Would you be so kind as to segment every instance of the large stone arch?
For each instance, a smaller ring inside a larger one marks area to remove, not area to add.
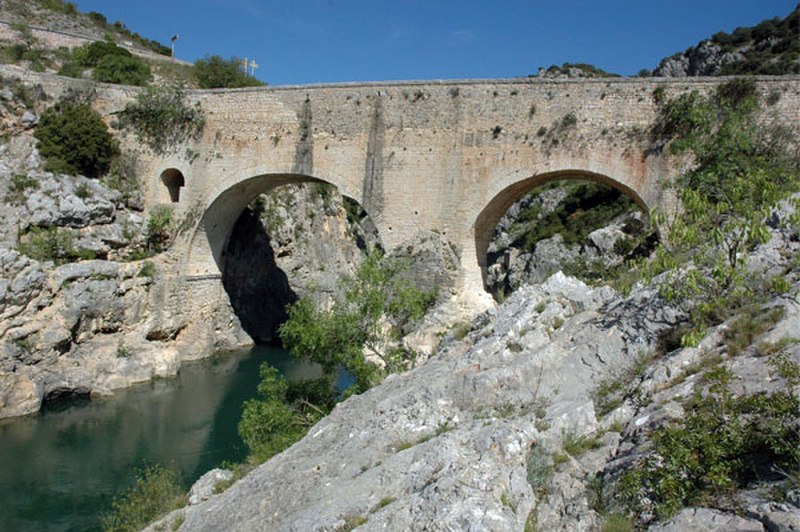
[[[224,267],[224,252],[235,223],[246,207],[260,194],[284,185],[308,183],[323,183],[337,187],[335,183],[322,178],[300,174],[276,173],[266,173],[240,180],[220,191],[206,202],[199,202],[199,206],[206,205],[202,212],[198,223],[189,243],[185,272],[188,277],[219,276]],[[358,198],[342,193],[347,197],[359,203]]]
[[[471,233],[474,239],[474,248],[483,286],[486,282],[487,252],[492,232],[497,224],[512,204],[530,191],[553,181],[564,180],[576,180],[591,181],[605,185],[620,191],[629,197],[645,212],[649,212],[651,206],[644,200],[641,193],[620,180],[595,172],[578,169],[565,169],[538,174],[515,182],[507,186],[494,195],[476,217]]]

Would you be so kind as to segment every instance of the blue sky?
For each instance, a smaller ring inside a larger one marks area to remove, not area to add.
[[[209,54],[254,58],[259,63],[255,77],[274,85],[328,82],[516,77],[535,73],[540,66],[583,61],[623,75],[633,75],[643,68],[654,68],[662,57],[681,51],[720,30],[731,31],[739,26],[751,26],[767,18],[787,16],[799,0],[399,0],[76,0],[81,12],[100,11],[111,21],[120,20],[142,35],[169,45],[170,36],[178,32],[177,57],[192,61]]]

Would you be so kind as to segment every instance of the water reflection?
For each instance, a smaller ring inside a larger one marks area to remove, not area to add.
[[[105,400],[76,400],[59,404],[31,417],[0,422],[0,530],[75,531],[100,529],[98,514],[108,508],[114,495],[125,491],[130,484],[132,471],[145,464],[159,463],[179,471],[186,487],[204,472],[224,461],[235,461],[244,458],[245,448],[236,431],[243,401],[253,397],[259,380],[258,369],[262,361],[269,361],[290,379],[318,377],[318,369],[298,362],[279,349],[259,347],[254,349],[220,355],[184,366],[177,378],[139,385]]]

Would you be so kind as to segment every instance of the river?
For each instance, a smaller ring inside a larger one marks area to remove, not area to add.
[[[238,436],[236,428],[244,400],[254,397],[259,378],[259,365],[266,360],[277,367],[289,380],[317,376],[319,370],[293,359],[283,350],[266,347],[256,348],[217,355],[201,361],[185,364],[176,378],[158,380],[136,386],[100,400],[79,399],[65,400],[46,406],[39,414],[22,418],[0,421],[0,531],[88,531],[101,529],[100,515],[109,509],[112,499],[130,488],[135,468],[157,463],[178,471],[186,489],[204,472],[226,461],[242,461],[247,451]]]

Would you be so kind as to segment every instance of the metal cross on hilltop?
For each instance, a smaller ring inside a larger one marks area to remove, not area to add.
[[[254,76],[255,69],[259,67],[255,60],[249,61],[247,57],[242,60],[242,66],[243,64],[245,74],[247,75]]]

